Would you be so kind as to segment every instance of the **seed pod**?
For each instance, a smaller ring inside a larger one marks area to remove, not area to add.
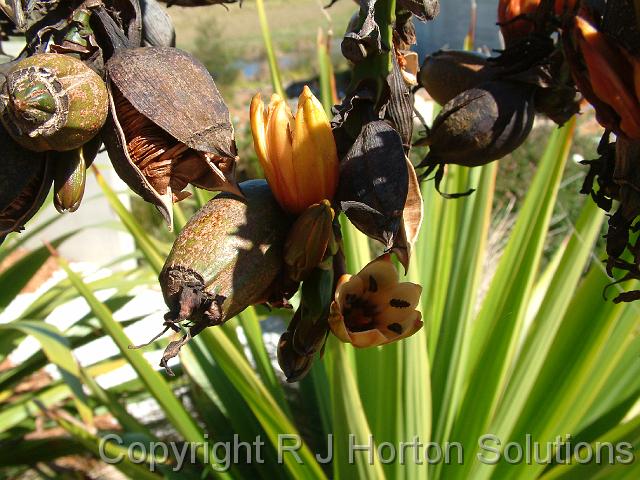
[[[363,126],[360,134],[340,164],[340,180],[337,196],[341,207],[351,222],[361,231],[370,237],[379,241],[388,249],[392,247],[399,230],[407,196],[409,179],[406,159],[403,148],[403,143],[397,131],[383,121],[373,121]]]
[[[482,165],[501,158],[510,153],[522,144],[527,137],[533,125],[534,115],[533,101],[534,87],[527,85],[504,81],[492,81],[466,91],[456,97],[445,105],[435,120],[425,142],[431,148],[421,167],[439,164],[457,164],[472,167]]]
[[[169,16],[156,0],[140,0],[140,4],[142,15],[143,42],[145,46],[162,46],[171,47],[175,46],[175,32],[173,24]]]
[[[44,154],[30,151],[23,148],[10,137],[4,128],[0,124],[0,244],[8,234],[15,231],[20,231],[28,220],[39,210],[47,196],[52,181],[51,162],[47,161]]]
[[[165,317],[168,326],[190,319],[192,324],[190,335],[194,336],[205,327],[223,323],[251,305],[265,302],[277,296],[281,282],[277,281],[283,269],[283,247],[290,224],[290,218],[281,210],[265,181],[261,180],[244,181],[240,186],[245,196],[245,201],[226,193],[215,197],[190,219],[176,240],[160,275],[160,283],[169,312]],[[165,353],[165,360],[177,354],[178,347]]]
[[[308,372],[313,365],[314,355],[301,355],[294,349],[293,342],[293,332],[289,331],[285,331],[280,338],[277,350],[277,360],[286,378],[289,383],[295,382],[303,378]]]
[[[296,282],[302,281],[323,259],[333,237],[333,228],[334,212],[328,200],[312,205],[297,218],[287,236],[284,252],[284,259],[287,266],[288,276]]]
[[[228,110],[211,77],[205,67],[188,53],[170,47],[145,47],[118,51],[107,64],[109,97],[111,108],[108,123],[104,132],[104,140],[115,169],[132,190],[157,207],[171,226],[172,222],[172,203],[189,195],[181,191],[189,184],[210,190],[219,190],[238,193],[234,175],[237,156],[233,129]]]
[[[18,62],[9,72],[0,97],[0,104],[2,108],[0,119],[11,136],[25,148],[40,152],[50,150],[65,151],[77,148],[95,136],[105,123],[108,105],[106,88],[101,78],[81,61],[66,55],[47,53],[32,56]]]
[[[423,63],[418,75],[419,85],[426,89],[430,96],[442,106],[461,93],[496,77],[497,73],[496,69],[489,64],[487,56],[478,53],[466,51],[439,51],[427,57]]]
[[[86,174],[86,170],[93,161],[98,152],[102,140],[98,136],[77,149],[67,152],[53,152],[49,154],[49,158],[53,161],[54,175],[54,195],[53,202],[56,209],[59,213],[74,212],[79,208],[85,191]]]

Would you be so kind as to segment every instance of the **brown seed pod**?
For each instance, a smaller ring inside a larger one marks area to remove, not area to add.
[[[157,0],[140,0],[140,5],[142,13],[143,39],[144,46],[165,46],[170,47],[175,46],[175,30],[171,19],[164,9],[160,6]]]
[[[105,123],[108,108],[107,93],[103,80],[96,73],[79,60],[70,56],[52,53],[33,55],[20,61],[9,71],[0,96],[0,105],[2,109],[0,119],[11,136],[25,148],[40,152],[50,150],[65,151],[77,148],[95,136]]]
[[[157,207],[171,226],[172,222],[172,202],[185,198],[189,194],[181,191],[189,184],[210,190],[217,190],[239,193],[234,176],[237,154],[229,112],[210,75],[204,66],[188,53],[170,47],[146,47],[118,51],[107,64],[108,85],[111,110],[104,136],[105,143],[115,169],[132,190]]]
[[[435,187],[440,193],[440,183],[443,177],[445,164],[456,164],[471,167],[483,165],[503,157],[517,148],[524,142],[531,130],[535,115],[533,98],[536,87],[526,84],[504,81],[491,81],[466,91],[456,97],[445,105],[434,121],[433,125],[426,138],[417,145],[429,145],[429,152],[421,164],[417,168],[427,167],[420,177],[425,178],[435,170]],[[454,198],[471,193],[472,190],[464,193],[442,194],[446,197]]]
[[[461,93],[496,77],[498,72],[488,61],[488,57],[479,53],[467,51],[439,51],[425,58],[418,75],[419,85],[423,87],[436,102],[443,105]]]
[[[482,165],[501,158],[510,153],[522,144],[532,128],[534,117],[533,101],[534,87],[528,85],[502,81],[493,81],[463,92],[445,105],[435,120],[425,142],[431,147],[427,159],[447,164],[457,164],[472,167]]]
[[[266,182],[262,180],[251,180],[240,185],[245,196],[244,200],[225,193],[216,196],[191,218],[177,238],[160,275],[160,283],[165,300],[170,311],[165,316],[167,328],[175,328],[176,323],[191,320],[190,336],[194,336],[207,326],[218,325],[233,317],[250,305],[266,302],[278,297],[283,285],[279,280],[284,268],[283,251],[285,240],[291,220],[277,204]],[[171,344],[165,353],[165,360],[174,356],[181,345],[188,341],[189,335],[180,342]]]
[[[2,147],[0,151],[0,244],[5,239],[6,235],[12,232],[21,230],[25,224],[41,207],[46,197],[52,182],[52,175],[51,162],[46,160],[45,154],[28,151],[14,141],[0,124],[0,143]]]

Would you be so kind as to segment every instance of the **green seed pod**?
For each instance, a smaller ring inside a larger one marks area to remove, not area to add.
[[[172,327],[185,320],[191,320],[190,336],[194,336],[206,327],[223,323],[251,305],[277,298],[282,282],[278,281],[283,269],[283,249],[286,236],[290,226],[290,219],[281,209],[275,200],[266,182],[262,180],[252,180],[240,184],[245,200],[229,194],[219,194],[190,219],[176,240],[159,277],[164,298],[169,310],[165,317],[167,327]],[[185,338],[180,345],[172,344],[165,353],[163,362],[176,355],[179,348],[189,338]]]
[[[418,82],[438,104],[444,105],[458,95],[465,91],[475,87],[496,77],[497,71],[488,61],[488,57],[478,53],[467,51],[438,51],[426,58],[423,63],[418,75]]]
[[[56,209],[59,213],[74,212],[79,208],[85,191],[86,174],[86,170],[93,161],[98,152],[101,142],[98,136],[93,139],[82,146],[74,150],[66,152],[50,152],[49,157],[53,161],[54,175],[54,197],[53,202]]]
[[[287,237],[284,252],[284,259],[287,266],[287,272],[290,278],[297,282],[302,281],[323,259],[333,235],[333,226],[334,212],[328,201],[324,201],[311,206],[298,217],[292,227]]]
[[[79,60],[70,56],[52,53],[33,55],[18,62],[9,72],[0,96],[0,105],[2,109],[0,119],[11,136],[25,148],[39,152],[51,150],[64,151],[76,149],[94,137],[102,127],[106,120],[108,111],[108,100],[106,87],[100,76]]]
[[[437,164],[457,164],[472,167],[482,165],[501,158],[510,153],[522,144],[531,130],[535,114],[533,98],[535,87],[529,85],[503,81],[492,81],[466,91],[456,97],[445,105],[435,120],[425,142],[431,148],[422,166],[429,166]]]

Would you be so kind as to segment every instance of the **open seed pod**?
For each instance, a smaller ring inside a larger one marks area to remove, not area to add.
[[[0,119],[10,135],[25,148],[40,152],[50,150],[65,151],[77,148],[95,136],[103,126],[107,116],[108,101],[106,88],[101,78],[81,61],[70,56],[52,53],[33,55],[20,61],[10,69],[0,95],[0,105],[2,109]]]
[[[107,64],[110,114],[104,133],[104,141],[116,171],[132,190],[157,207],[171,228],[172,222],[172,203],[188,196],[183,190],[189,183],[203,189],[224,191],[240,194],[234,176],[237,157],[233,128],[228,110],[213,80],[205,67],[188,53],[170,47],[143,47],[143,48],[119,50]]]
[[[280,277],[284,267],[283,248],[291,220],[279,206],[265,180],[252,180],[240,184],[246,199],[224,193],[215,197],[190,219],[176,240],[159,277],[162,290],[169,312],[165,316],[167,328],[175,328],[176,324],[190,319],[189,335],[178,342],[172,342],[166,350],[163,362],[177,354],[180,346],[208,326],[218,325],[233,317],[250,305],[267,302],[278,297],[283,298]]]
[[[28,220],[40,209],[52,184],[52,174],[51,163],[46,160],[45,154],[33,152],[25,149],[14,141],[8,134],[0,124],[0,244],[8,234],[15,231],[20,231]]]

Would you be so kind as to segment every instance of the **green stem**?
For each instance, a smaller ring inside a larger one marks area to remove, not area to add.
[[[368,78],[374,78],[378,83],[379,89],[378,94],[380,94],[382,85],[392,69],[393,37],[393,28],[395,21],[396,0],[378,0],[375,7],[375,20],[380,30],[382,47],[384,51],[380,54],[365,59],[354,67],[354,74],[351,87],[355,87],[361,80]]]
[[[268,60],[270,71],[272,84],[275,92],[283,98],[285,98],[284,90],[282,86],[281,76],[274,51],[269,27],[263,0],[256,0],[256,6],[258,13],[262,34]]]

